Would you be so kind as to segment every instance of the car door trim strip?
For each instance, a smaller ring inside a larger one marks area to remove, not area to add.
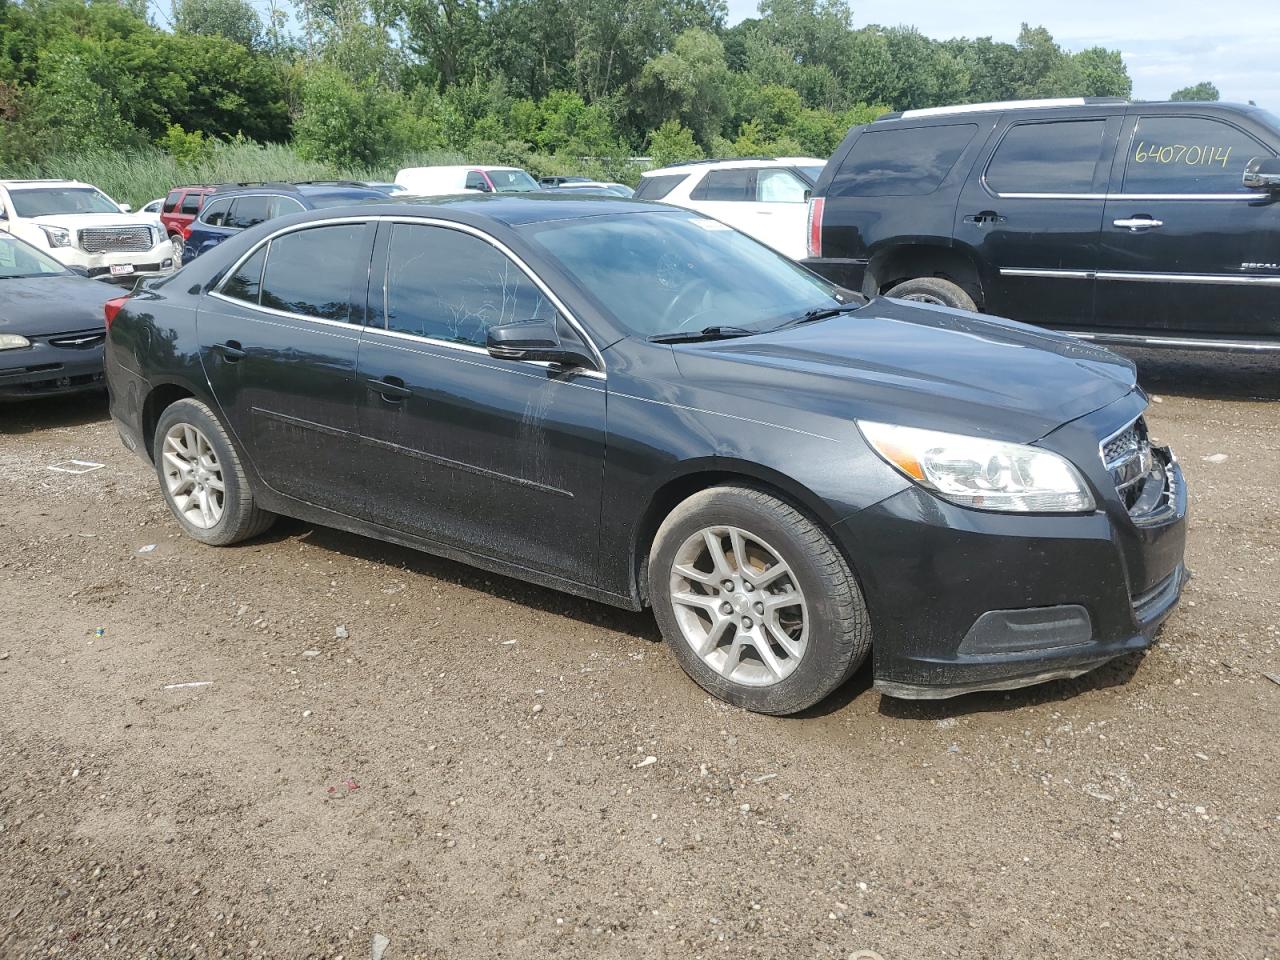
[[[1179,273],[1070,270],[1039,268],[1000,268],[1001,276],[1022,277],[1038,277],[1068,279],[1092,279],[1132,282],[1191,284],[1213,284],[1259,286],[1280,286],[1280,275],[1189,274]]]

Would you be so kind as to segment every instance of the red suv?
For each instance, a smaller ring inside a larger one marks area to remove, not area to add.
[[[208,197],[214,193],[216,188],[208,185],[192,185],[173,188],[166,197],[162,206],[160,219],[176,248],[181,249],[184,237],[184,228],[194,220],[203,207]]]

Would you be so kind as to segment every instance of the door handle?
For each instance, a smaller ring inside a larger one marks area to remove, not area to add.
[[[982,225],[988,223],[999,223],[1006,222],[1007,218],[994,211],[987,210],[976,214],[964,216],[964,221],[970,223]]]
[[[1121,228],[1126,228],[1133,232],[1145,229],[1158,228],[1164,226],[1163,221],[1149,217],[1144,215],[1131,218],[1121,219],[1117,219],[1113,221],[1113,226]]]
[[[388,402],[394,403],[413,396],[413,391],[404,385],[403,381],[395,377],[388,376],[382,379],[368,378],[369,389],[380,394]]]
[[[238,341],[230,340],[224,343],[215,344],[213,348],[219,351],[227,362],[232,363],[239,361],[247,356],[246,352]]]

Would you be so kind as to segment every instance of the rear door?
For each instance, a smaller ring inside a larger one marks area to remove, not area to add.
[[[1242,184],[1243,169],[1252,157],[1277,155],[1267,144],[1228,119],[1194,113],[1143,115],[1138,107],[1130,117],[1122,139],[1126,149],[1116,158],[1112,192],[1106,203],[1098,276],[1098,327],[1139,335],[1274,336],[1280,333],[1280,205],[1273,194],[1246,189]]]
[[[486,236],[447,223],[384,223],[370,289],[370,315],[359,357],[360,429],[365,446],[366,516],[375,522],[474,553],[513,562],[548,575],[581,583],[594,583],[605,435],[605,382],[600,371],[558,370],[547,365],[492,358],[484,347],[487,329],[493,324],[534,318],[559,319],[562,338],[580,338],[538,282]]]
[[[1094,279],[1108,170],[1122,118],[1025,119],[1010,123],[978,164],[961,193],[955,216],[955,240],[973,249],[983,267],[984,310],[989,313],[1041,325],[1071,329],[1089,326],[1093,319]]]
[[[202,362],[212,390],[225,418],[264,481],[280,494],[354,516],[362,498],[356,403],[365,393],[355,374],[374,227],[367,222],[343,222],[298,228],[264,243],[229,274],[226,281],[202,300],[197,322]]]

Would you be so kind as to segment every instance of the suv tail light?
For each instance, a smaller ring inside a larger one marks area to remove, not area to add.
[[[184,241],[189,239],[193,228],[194,220],[184,225],[181,232]]]
[[[808,256],[812,258],[819,258],[822,254],[822,227],[825,202],[825,197],[811,197],[809,202],[807,232],[807,239]]]
[[[124,305],[128,298],[127,296],[116,297],[105,302],[104,306],[105,328],[109,331],[117,315]]]

